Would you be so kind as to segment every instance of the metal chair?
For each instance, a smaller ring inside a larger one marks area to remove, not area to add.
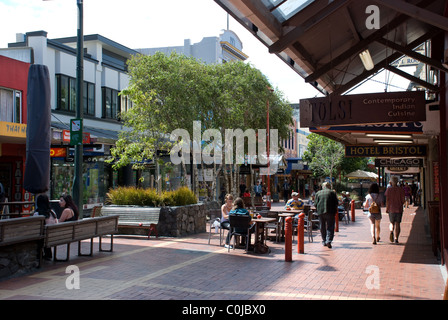
[[[348,224],[349,224],[350,218],[350,212],[351,206],[350,202],[343,202],[344,211],[344,215],[343,220],[345,220],[345,223]]]
[[[209,224],[209,235],[208,244],[210,244],[210,242],[212,234],[212,230],[214,229],[216,234],[217,229],[218,231],[219,229],[220,245],[221,247],[222,243],[224,230],[221,226],[221,210],[219,209],[210,209],[209,212],[210,217]]]
[[[269,223],[265,225],[265,237],[267,240],[269,230],[275,230],[275,242],[278,243],[280,242],[281,230],[281,219],[282,218],[278,217],[278,212],[276,216],[273,216],[277,219],[276,220],[275,222]]]
[[[251,234],[251,229],[254,227],[250,225],[251,217],[248,215],[241,215],[233,214],[229,216],[230,230],[230,236],[229,240],[228,253],[230,250],[230,245],[232,237],[235,237],[234,242],[233,249],[235,249],[236,243],[236,236],[238,236],[246,238],[246,252],[248,251]]]

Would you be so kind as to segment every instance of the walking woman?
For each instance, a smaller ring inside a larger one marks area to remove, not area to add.
[[[377,244],[378,241],[380,241],[380,225],[382,217],[381,210],[381,204],[384,202],[379,192],[379,187],[377,183],[373,183],[369,188],[364,204],[364,208],[369,211],[368,217],[370,221],[370,229],[373,240],[373,244]]]

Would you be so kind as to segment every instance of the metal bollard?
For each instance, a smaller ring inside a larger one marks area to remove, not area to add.
[[[305,213],[301,212],[298,217],[298,222],[297,239],[298,252],[299,254],[303,254],[304,252],[304,221]]]
[[[291,262],[292,260],[292,217],[287,217],[285,220],[285,261],[287,262]]]
[[[351,202],[351,216],[352,222],[355,222],[355,202],[353,199]]]
[[[335,232],[339,232],[339,212],[337,211],[335,215]]]

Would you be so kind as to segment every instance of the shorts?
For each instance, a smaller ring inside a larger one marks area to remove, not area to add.
[[[391,223],[396,223],[394,222],[401,223],[402,219],[402,217],[403,213],[389,213],[389,219]]]
[[[375,220],[381,220],[382,218],[382,214],[380,213],[370,213],[369,211],[368,216],[368,218],[373,222]]]

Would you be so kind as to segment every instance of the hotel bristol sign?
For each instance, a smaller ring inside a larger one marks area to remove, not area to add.
[[[345,148],[346,153],[346,157],[401,157],[425,157],[427,153],[426,145],[365,145],[347,145]]]
[[[361,124],[374,123],[411,122],[422,121],[426,121],[425,95],[423,91],[414,91],[412,92],[399,92],[332,96],[320,98],[304,99],[300,100],[300,127],[308,127]]]

